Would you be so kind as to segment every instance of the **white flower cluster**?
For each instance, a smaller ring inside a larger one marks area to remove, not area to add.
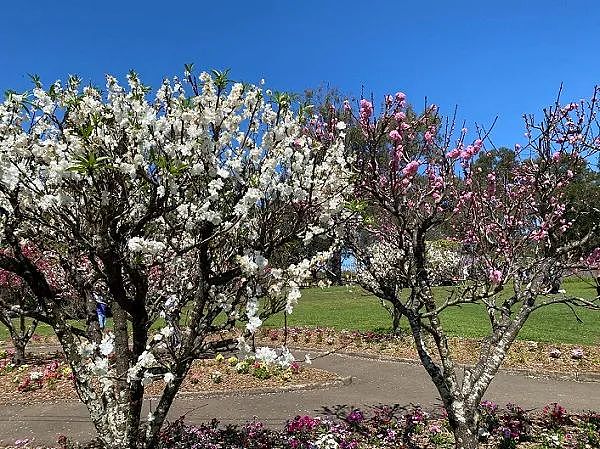
[[[78,350],[82,363],[77,373],[80,379],[87,381],[93,377],[101,382],[103,393],[107,393],[113,388],[114,384],[113,380],[114,374],[114,369],[111,365],[109,358],[114,353],[114,334],[110,332],[103,337],[99,345],[94,342],[84,342],[79,345]]]
[[[255,356],[255,360],[271,365],[277,365],[284,369],[288,369],[295,360],[295,359],[287,347],[280,347],[279,352],[274,349],[267,347],[260,347],[256,349]]]
[[[462,262],[461,255],[458,249],[459,244],[453,244],[453,242],[443,241],[433,241],[426,244],[426,255],[428,267],[431,275],[434,282],[453,281],[464,278],[465,276]]]
[[[137,362],[133,366],[129,368],[128,373],[128,381],[132,382],[131,381],[135,379],[138,379],[141,373],[144,373],[143,376],[144,383],[147,384],[152,381],[152,377],[147,371],[147,369],[156,366],[158,363],[154,355],[151,351],[146,350],[139,356]]]
[[[333,434],[327,433],[322,435],[314,442],[314,446],[319,449],[339,449],[339,444],[336,440]]]
[[[138,237],[134,237],[128,240],[128,249],[134,253],[139,253],[152,255],[156,255],[160,253],[166,249],[166,245],[162,242],[146,239]]]
[[[360,246],[360,253],[356,254],[357,262],[356,268],[357,274],[357,278],[369,289],[373,291],[379,291],[382,284],[392,283],[401,285],[406,277],[409,269],[406,258],[404,256],[406,250],[400,247],[393,242],[383,239],[379,239],[371,243]]]

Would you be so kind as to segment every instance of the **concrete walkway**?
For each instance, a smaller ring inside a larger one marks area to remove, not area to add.
[[[172,407],[170,420],[185,414],[188,422],[197,423],[217,418],[223,422],[242,423],[254,416],[267,424],[279,427],[288,419],[298,414],[319,414],[325,406],[346,405],[363,407],[382,403],[407,405],[413,403],[430,410],[440,404],[435,390],[422,366],[389,361],[379,361],[358,357],[336,354],[314,360],[314,366],[336,372],[342,376],[353,376],[351,385],[319,390],[258,394],[233,394],[216,397],[186,397],[177,400]],[[94,430],[88,421],[86,408],[78,402],[61,402],[30,406],[20,406],[16,395],[15,405],[0,407],[0,445],[12,443],[18,438],[35,438],[35,444],[54,444],[58,434],[65,434],[73,439],[88,440],[94,436]],[[600,383],[592,383],[536,378],[501,373],[494,380],[486,397],[502,405],[513,402],[525,408],[539,408],[550,402],[558,402],[570,410],[600,409]],[[148,412],[153,405],[150,401],[145,407]]]

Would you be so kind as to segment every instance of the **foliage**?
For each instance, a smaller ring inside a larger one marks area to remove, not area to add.
[[[450,448],[455,443],[447,430],[448,422],[444,416],[427,413],[418,407],[407,407],[379,405],[367,410],[340,408],[325,411],[325,416],[320,417],[306,416],[297,416],[289,420],[281,430],[270,429],[255,419],[240,427],[231,425],[221,426],[217,420],[196,426],[186,424],[183,417],[170,424],[161,434],[160,449],[213,448],[226,447],[234,449],[249,448],[276,449],[282,448],[305,449],[330,448],[334,449],[381,448],[408,447],[416,449],[435,448]],[[482,404],[492,423],[489,434],[479,433],[487,447],[502,448],[511,448],[521,441],[532,441],[544,445],[550,435],[559,435],[566,448],[584,448],[586,444],[593,444],[599,436],[599,430],[593,420],[594,413],[567,416],[576,424],[570,425],[564,424],[553,430],[545,426],[545,420],[534,414],[526,412],[511,403],[502,409],[492,402]]]

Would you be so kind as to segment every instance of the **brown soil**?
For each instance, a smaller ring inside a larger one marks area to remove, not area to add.
[[[363,353],[369,355],[381,355],[394,358],[418,360],[417,352],[411,337],[401,337],[379,336],[375,334],[344,331],[336,331],[329,329],[309,329],[298,328],[288,331],[287,345],[294,347],[345,353]],[[571,373],[600,373],[600,346],[590,346],[523,341],[515,341],[501,367],[511,369],[524,369],[536,371]],[[456,361],[462,364],[471,364],[476,363],[481,344],[479,340],[460,338],[450,338],[450,346]],[[283,344],[283,331],[264,329],[256,344],[263,345],[279,346]],[[583,350],[583,357],[579,359],[572,358],[572,351],[577,349]],[[554,358],[550,354],[555,348],[561,352],[559,358]]]
[[[309,367],[303,367],[300,372],[292,375],[291,379],[286,380],[280,375],[273,376],[267,379],[259,379],[249,374],[239,374],[224,362],[218,363],[213,360],[196,361],[182,385],[178,394],[183,395],[193,393],[224,393],[260,391],[283,388],[308,388],[339,379],[336,374],[326,371]],[[27,366],[4,374],[0,375],[0,405],[12,405],[16,403],[24,405],[63,400],[78,400],[73,382],[69,376],[60,374],[57,379],[50,381],[43,381],[40,388],[36,388],[26,391],[19,391],[19,385],[32,371],[43,372],[50,359],[46,356],[35,356]],[[149,396],[159,396],[164,385],[163,381],[157,381],[145,388]],[[219,371],[222,375],[219,384],[212,381],[211,376],[215,371]],[[59,372],[65,365],[61,362]]]

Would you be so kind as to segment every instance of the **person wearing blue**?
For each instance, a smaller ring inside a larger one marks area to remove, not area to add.
[[[106,324],[107,312],[107,305],[102,299],[100,296],[96,296],[96,310],[98,318],[98,322],[100,327],[100,329],[104,329]]]

